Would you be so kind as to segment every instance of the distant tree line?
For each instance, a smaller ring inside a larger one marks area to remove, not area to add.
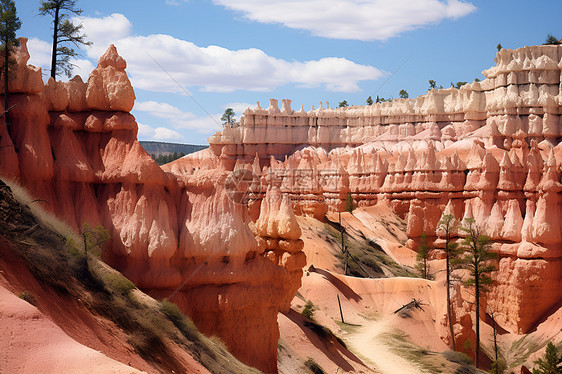
[[[175,153],[161,154],[157,156],[155,154],[151,154],[151,157],[155,160],[158,165],[163,165],[171,162],[185,156],[186,155],[182,152],[173,152]]]

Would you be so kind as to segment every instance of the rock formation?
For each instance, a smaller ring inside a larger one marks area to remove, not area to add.
[[[288,199],[279,195],[280,200],[255,211],[265,225],[257,230],[245,207],[229,197],[226,182],[229,172],[217,170],[193,172],[187,167],[170,171],[161,169],[142,148],[136,138],[138,126],[130,112],[136,97],[125,71],[126,64],[113,45],[103,55],[86,83],[76,77],[67,82],[50,81],[43,85],[40,69],[28,65],[27,40],[23,38],[16,56],[15,76],[10,85],[11,127],[0,122],[0,176],[18,181],[47,208],[79,231],[85,222],[91,226],[102,225],[109,230],[112,239],[103,257],[146,292],[159,298],[169,297],[193,318],[199,329],[210,335],[218,335],[236,356],[243,361],[268,373],[277,371],[278,310],[286,310],[300,284],[301,270],[305,263],[299,229]]]
[[[424,231],[437,247],[444,245],[437,226],[442,213],[454,214],[457,220],[473,217],[495,241],[494,248],[500,255],[494,285],[487,300],[500,326],[509,331],[527,332],[562,299],[561,162],[562,46],[535,46],[498,52],[496,66],[483,72],[488,79],[461,87],[435,90],[414,99],[400,99],[370,106],[330,109],[292,110],[290,100],[284,100],[281,107],[272,99],[268,109],[247,110],[238,127],[229,127],[209,138],[210,148],[159,168],[136,141],[137,125],[130,112],[135,96],[125,72],[126,63],[111,46],[85,84],[78,76],[69,81],[42,83],[40,70],[26,65],[28,56],[23,39],[14,80],[10,87],[12,126],[0,125],[0,175],[18,180],[50,209],[78,229],[84,222],[109,228],[113,240],[104,257],[152,296],[169,297],[187,312],[205,333],[218,334],[240,359],[267,372],[276,372],[277,310],[285,311],[299,286],[305,261],[295,213],[323,217],[326,212],[342,210],[350,196],[356,206],[370,206],[384,199],[407,223],[408,247],[415,250]],[[457,315],[458,333],[466,337],[471,322],[467,311]]]
[[[510,331],[526,332],[562,299],[561,174],[560,141],[562,121],[562,46],[526,46],[517,50],[502,49],[496,56],[496,66],[482,72],[488,79],[455,88],[433,90],[414,99],[401,99],[369,106],[356,106],[334,109],[292,110],[290,100],[284,100],[281,110],[273,98],[268,108],[247,109],[238,127],[227,128],[209,138],[212,159],[228,170],[258,163],[257,179],[269,181],[251,192],[256,204],[262,199],[269,185],[275,184],[293,200],[295,212],[322,218],[325,212],[343,210],[349,192],[357,206],[374,205],[380,199],[388,199],[395,212],[407,220],[408,246],[415,250],[424,231],[438,245],[443,245],[436,233],[439,219],[447,205],[457,219],[472,217],[495,242],[494,249],[500,254],[494,287],[489,296],[489,307],[495,309],[498,323]],[[191,166],[197,169],[197,163],[191,157]]]

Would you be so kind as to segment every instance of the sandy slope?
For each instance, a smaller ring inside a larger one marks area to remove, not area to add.
[[[311,300],[316,307],[314,317],[317,322],[329,328],[344,340],[348,348],[367,366],[376,372],[391,373],[411,373],[424,372],[420,365],[403,358],[387,338],[392,334],[401,333],[406,341],[433,352],[442,352],[449,349],[439,336],[448,334],[446,319],[446,290],[444,286],[444,260],[431,261],[431,268],[438,278],[434,281],[412,278],[369,279],[344,276],[335,256],[338,252],[340,243],[326,233],[324,223],[305,217],[298,217],[303,234],[308,265],[313,264],[316,269],[305,271],[298,297],[293,300],[292,307],[297,312],[301,312],[307,300]],[[341,213],[341,220],[347,232],[356,237],[364,237],[378,243],[385,252],[398,262],[412,266],[415,261],[415,253],[402,246],[405,239],[401,221],[391,210],[386,203],[382,202],[375,206],[356,209],[353,214]],[[525,335],[509,334],[501,330],[498,339],[500,348],[513,367],[525,363],[527,367],[532,367],[534,361],[544,353],[544,347],[549,340],[558,343],[562,338],[562,309],[554,310],[540,322],[532,333]],[[317,355],[306,341],[306,333],[298,337],[290,331],[292,327],[280,316],[281,337],[287,345],[286,350],[311,352],[311,357],[329,368],[338,367],[333,357]],[[392,313],[414,298],[424,302],[423,311],[415,309],[407,317]],[[481,335],[484,350],[489,350],[492,345],[490,320],[481,321]],[[432,353],[431,363],[453,370],[453,364]],[[342,324],[337,299],[338,294],[345,321],[351,325]],[[340,221],[337,214],[329,214],[327,218],[333,222]],[[357,368],[349,369],[350,372],[357,372]]]
[[[336,339],[330,338],[323,338],[319,336],[307,326],[307,320],[301,315],[292,309],[287,315],[279,313],[278,320],[281,333],[281,341],[279,370],[281,374],[288,373],[302,372],[302,365],[296,364],[304,362],[308,359],[311,358],[322,367],[325,372],[329,373],[342,372],[369,373],[373,372],[358,357],[343,346]]]
[[[288,364],[287,355],[297,356],[301,362],[311,357],[327,372],[370,372],[397,373],[396,368],[404,368],[404,373],[419,373],[419,369],[391,350],[383,339],[384,335],[393,333],[397,330],[410,330],[413,340],[447,349],[434,331],[435,312],[432,306],[425,310],[427,315],[417,320],[406,321],[394,316],[392,312],[415,297],[435,302],[435,293],[437,289],[433,283],[424,280],[403,278],[383,279],[369,279],[349,277],[339,274],[342,270],[335,255],[341,250],[334,238],[327,234],[325,224],[309,217],[297,217],[302,230],[308,266],[313,264],[316,270],[306,271],[298,295],[292,302],[293,311],[288,315],[280,314],[278,320],[280,327],[282,347],[280,351],[280,371],[288,373],[295,369]],[[400,261],[412,265],[416,255],[401,245],[407,240],[403,230],[404,223],[392,211],[386,203],[380,203],[373,207],[356,209],[353,214],[341,213],[341,223],[351,235],[372,239],[396,261]],[[317,308],[314,313],[315,321],[328,328],[343,339],[352,353],[344,354],[333,347],[329,349],[303,325],[304,317],[299,316],[307,300],[311,300]],[[337,300],[339,295],[345,322],[352,325],[341,324],[341,316]],[[327,218],[335,223],[340,220],[340,215],[332,214]]]
[[[382,200],[373,206],[355,209],[352,214],[347,212],[341,213],[341,220],[342,224],[350,234],[360,235],[379,244],[384,251],[395,261],[404,265],[411,266],[415,264],[416,253],[403,246],[408,239],[405,232],[406,226],[405,222],[396,215],[386,201]],[[335,212],[327,215],[328,219],[333,222],[338,222],[340,218]]]
[[[416,374],[421,373],[421,369],[407,360],[394,353],[391,348],[383,339],[383,335],[391,332],[392,330],[389,326],[388,321],[382,320],[380,321],[373,321],[364,326],[352,337],[348,338],[350,346],[370,363],[379,369],[381,373],[390,374],[396,373],[398,369],[401,374]]]
[[[71,338],[61,329],[34,306],[14,295],[4,287],[0,286],[0,330],[4,336],[0,341],[0,372],[5,373],[104,373],[140,373],[142,372],[112,359],[99,352],[80,344]]]
[[[437,296],[438,289],[433,282],[417,279],[403,278],[381,279],[368,279],[348,277],[319,269],[304,276],[300,292],[305,300],[311,300],[317,308],[313,315],[317,322],[329,328],[346,342],[347,346],[361,362],[376,372],[389,373],[397,373],[396,368],[400,368],[401,373],[422,373],[421,369],[393,351],[386,341],[384,337],[402,330],[409,341],[436,351],[442,351],[448,349],[440,339],[435,329],[436,314],[435,306],[440,307]],[[279,320],[282,339],[297,352],[306,351],[308,356],[313,357],[322,367],[331,368],[341,367],[346,372],[360,372],[365,369],[349,365],[349,361],[343,365],[334,356],[316,354],[313,347],[318,345],[305,341],[311,337],[306,334],[296,334],[288,319],[295,319],[280,315]],[[414,310],[409,317],[402,317],[392,312],[413,299],[414,297],[427,303],[422,311]],[[305,302],[296,297],[293,301],[293,309],[301,312]],[[338,294],[340,299],[343,313],[346,324],[339,323],[341,319],[337,299]]]
[[[111,321],[91,313],[80,300],[59,295],[50,288],[38,282],[4,242],[0,240],[0,330],[3,334],[0,340],[0,374],[29,373],[159,373],[158,369],[139,356],[127,341],[128,336]],[[174,351],[174,357],[187,372],[197,374],[209,372],[187,352],[171,344],[170,348]],[[16,296],[25,290],[35,297],[36,307]]]

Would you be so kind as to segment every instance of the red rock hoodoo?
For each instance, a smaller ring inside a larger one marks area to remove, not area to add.
[[[236,203],[228,196],[225,184],[229,172],[221,171],[189,173],[165,171],[156,164],[136,140],[138,127],[134,117],[129,112],[134,106],[135,94],[125,71],[126,63],[112,45],[103,56],[85,84],[78,76],[67,82],[56,82],[51,79],[44,86],[40,69],[28,65],[27,39],[21,38],[14,78],[10,83],[10,125],[0,124],[0,175],[20,182],[50,210],[77,229],[85,223],[103,226],[109,230],[112,240],[105,259],[150,295],[162,298],[173,296],[171,300],[193,318],[200,330],[210,335],[218,335],[241,360],[266,372],[277,372],[278,310],[286,308],[300,285],[301,269],[304,265],[300,232],[288,200],[281,197],[282,204],[271,205],[271,214],[257,211],[262,222],[270,222],[258,234],[245,206]],[[277,214],[274,209],[281,209],[282,214],[274,218]],[[266,245],[263,238],[275,244]]]
[[[414,99],[401,99],[373,105],[331,109],[324,108],[293,111],[290,100],[283,100],[282,109],[272,98],[269,108],[246,109],[239,126],[225,129],[208,138],[215,157],[206,164],[219,164],[230,170],[248,165],[265,182],[252,191],[257,204],[269,186],[275,184],[292,199],[296,213],[314,215],[321,218],[326,211],[342,210],[349,192],[358,206],[374,205],[379,199],[388,199],[396,213],[407,220],[408,247],[415,249],[423,232],[427,233],[437,246],[444,245],[436,233],[437,225],[446,207],[459,221],[471,216],[495,242],[494,248],[500,254],[499,267],[488,303],[496,312],[497,320],[507,331],[526,332],[562,299],[561,176],[561,160],[562,47],[544,45],[497,52],[496,66],[482,72],[488,79],[455,88],[433,90]],[[198,163],[194,156],[189,163],[196,168]]]
[[[0,175],[20,181],[35,197],[49,202],[47,207],[78,229],[84,223],[104,225],[113,236],[106,260],[153,296],[164,298],[179,290],[171,299],[190,315],[203,332],[219,335],[238,358],[267,372],[276,372],[277,311],[286,311],[300,283],[305,260],[295,213],[323,217],[326,212],[343,210],[349,194],[357,206],[368,206],[384,200],[407,222],[408,246],[414,249],[424,231],[437,247],[444,245],[436,226],[443,213],[454,214],[458,221],[471,216],[495,242],[494,248],[500,255],[494,285],[486,303],[494,309],[497,323],[510,332],[527,332],[562,299],[561,162],[562,46],[534,46],[498,52],[496,66],[483,72],[487,79],[460,87],[430,91],[415,99],[401,99],[373,105],[332,109],[292,110],[290,100],[284,100],[281,110],[273,99],[268,109],[248,109],[237,127],[227,128],[209,138],[210,149],[182,158],[160,169],[136,140],[137,124],[130,112],[136,98],[125,71],[126,63],[111,46],[85,84],[78,76],[68,82],[42,82],[40,69],[25,65],[29,57],[24,38],[17,56],[16,77],[10,85],[11,126],[0,125]],[[247,189],[232,192],[232,176],[243,182]],[[457,317],[461,326],[470,324],[466,313]]]

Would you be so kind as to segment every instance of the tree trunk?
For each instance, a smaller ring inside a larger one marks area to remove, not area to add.
[[[60,6],[58,4],[55,9],[55,13],[54,24],[52,52],[51,69],[51,77],[56,80],[56,69],[57,55],[58,35],[59,13]]]
[[[447,310],[449,326],[450,333],[451,339],[451,346],[452,350],[456,350],[454,333],[452,312],[450,292],[451,283],[450,278],[450,255],[449,251],[450,235],[447,231],[446,236],[446,276],[447,298]]]
[[[494,313],[492,313],[493,330],[494,348],[495,356],[495,360],[496,364],[498,360],[498,354],[497,337],[497,333],[496,324],[494,316]]]
[[[4,41],[5,46],[4,61],[4,112],[6,126],[10,123],[8,111],[9,105],[9,53],[8,38],[6,37]]]
[[[475,346],[476,344],[475,351],[475,365],[478,369],[479,365],[480,343],[480,325],[479,312],[480,298],[479,279],[478,262],[475,262],[475,291],[476,313],[476,341]]]

